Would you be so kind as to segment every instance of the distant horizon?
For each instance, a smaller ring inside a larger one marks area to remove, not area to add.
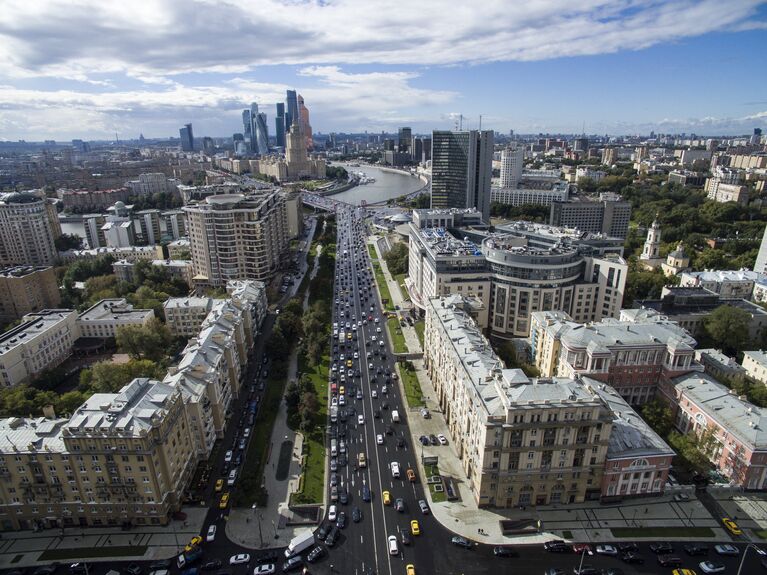
[[[266,114],[270,136],[275,132],[275,106],[290,88],[304,96],[313,129],[319,132],[372,133],[408,125],[417,133],[452,128],[460,117],[468,130],[481,126],[499,132],[607,135],[661,133],[744,134],[759,126],[767,131],[767,78],[760,71],[767,48],[767,2],[763,0],[653,0],[595,0],[587,3],[553,0],[509,4],[503,0],[487,0],[480,5],[445,10],[441,0],[406,2],[399,0],[255,0],[225,6],[206,0],[134,2],[129,9],[111,2],[52,0],[6,0],[0,19],[0,134],[8,140],[109,140],[113,134],[142,133],[148,138],[165,138],[190,121],[201,135],[242,133],[241,111],[255,101]],[[225,38],[211,49],[204,39]]]

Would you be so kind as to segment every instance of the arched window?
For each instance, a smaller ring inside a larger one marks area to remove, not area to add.
[[[649,464],[648,460],[644,459],[637,459],[633,461],[629,467],[632,468],[641,467],[645,467],[649,466]]]

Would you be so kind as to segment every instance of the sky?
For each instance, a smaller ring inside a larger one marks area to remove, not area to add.
[[[270,132],[274,130],[275,102],[284,101],[287,88],[303,94],[315,132],[390,132],[407,125],[417,133],[454,128],[460,114],[465,128],[490,128],[500,132],[613,134],[694,133],[702,135],[742,135],[767,126],[767,2],[754,0],[484,0],[475,3],[458,0],[98,0],[3,0],[0,15],[0,140],[94,139],[178,136],[179,126],[192,121],[196,136],[224,137],[242,131],[241,110],[255,101],[267,115]]]

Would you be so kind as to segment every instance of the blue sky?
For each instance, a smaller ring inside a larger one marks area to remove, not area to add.
[[[758,1],[558,0],[516,2],[485,0],[480,4],[441,1],[349,0],[310,1],[292,0],[135,0],[130,3],[83,0],[4,0],[0,18],[0,139],[21,140],[124,137],[177,135],[179,125],[192,121],[196,135],[226,136],[241,130],[239,112],[253,100],[259,103],[273,128],[274,105],[290,87],[304,96],[315,131],[392,131],[404,124],[421,133],[453,127],[456,115],[464,114],[464,127],[476,127],[481,113],[484,127],[503,132],[576,132],[622,134],[657,132],[693,132],[704,135],[745,134],[757,126],[767,128],[767,77],[764,73],[764,56],[767,52],[767,4]]]

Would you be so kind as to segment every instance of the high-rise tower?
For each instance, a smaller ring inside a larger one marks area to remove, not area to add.
[[[434,131],[432,139],[432,161],[431,208],[475,208],[482,213],[484,219],[489,221],[493,147],[494,134],[492,130],[480,131]]]
[[[300,122],[300,118],[296,91],[292,90],[288,90],[287,93],[286,102],[285,127],[286,133],[290,131],[292,124],[296,122]]]
[[[285,136],[286,132],[285,121],[285,104],[280,102],[276,104],[276,116],[275,125],[276,133],[275,131],[276,145],[279,147],[285,147]]]
[[[265,155],[269,153],[268,142],[268,135],[267,118],[265,113],[257,113],[255,120],[255,138],[257,146],[257,152],[261,155]]]
[[[305,138],[307,150],[313,149],[313,145],[312,130],[309,118],[309,110],[305,105],[303,97],[299,94],[297,96],[299,119],[299,125],[301,132]]]
[[[183,127],[179,130],[180,135],[181,145],[182,151],[194,151],[194,139],[192,126],[191,122]]]
[[[513,141],[501,152],[501,160],[500,183],[501,188],[508,188],[515,189],[521,179],[524,159],[524,148],[515,141]]]

